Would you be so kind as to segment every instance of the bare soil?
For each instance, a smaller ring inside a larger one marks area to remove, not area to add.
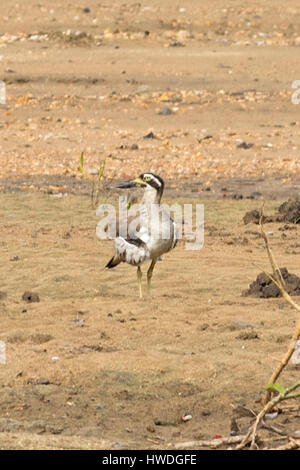
[[[3,0],[0,6],[0,79],[6,83],[7,102],[0,106],[0,339],[6,343],[6,364],[0,364],[0,449],[48,449],[173,448],[183,442],[229,435],[239,404],[258,411],[270,375],[287,348],[298,316],[282,298],[254,298],[241,295],[269,263],[257,225],[243,223],[244,213],[259,209],[264,198],[266,216],[276,213],[282,203],[299,194],[299,106],[293,104],[291,83],[299,77],[300,10],[293,0],[256,2],[223,1],[147,2],[73,2],[67,5],[57,0],[38,3],[31,0],[17,4]],[[165,202],[205,203],[205,243],[202,251],[187,251],[183,241],[157,265],[153,274],[153,297],[138,298],[135,269],[124,264],[109,272],[103,268],[112,254],[112,242],[97,240],[95,231],[98,220],[90,199],[91,187],[100,163],[105,161],[101,199],[116,201],[113,181],[148,171],[156,172],[166,180]],[[299,224],[273,222],[266,226],[278,263],[299,276]],[[273,421],[289,436],[297,436],[299,404],[293,404]],[[299,379],[299,366],[288,365],[281,379],[285,386]],[[288,441],[270,429],[264,432],[265,447]],[[80,154],[84,152],[85,179],[77,171]],[[154,138],[145,138],[151,131]]]

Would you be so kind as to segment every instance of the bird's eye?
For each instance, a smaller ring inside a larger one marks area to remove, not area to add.
[[[151,177],[147,176],[144,176],[143,180],[146,182],[147,182],[151,181]]]

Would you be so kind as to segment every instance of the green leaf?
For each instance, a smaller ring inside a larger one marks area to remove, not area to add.
[[[84,166],[84,152],[82,152],[80,156],[80,161],[78,166],[77,169],[78,172],[81,173],[82,177],[85,177],[83,166]]]
[[[286,390],[281,384],[277,383],[271,383],[267,385],[266,389],[269,391],[274,391],[279,393],[282,394],[286,393]]]
[[[80,165],[83,170],[84,160],[84,152],[82,152],[80,158]]]
[[[104,161],[100,163],[98,173],[98,180],[101,180],[104,172],[105,163],[105,159]]]

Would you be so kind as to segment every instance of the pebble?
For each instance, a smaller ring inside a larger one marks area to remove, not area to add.
[[[244,142],[242,142],[236,146],[238,147],[236,148],[248,149],[252,148],[254,145],[254,143],[247,143],[243,141]]]
[[[187,414],[182,416],[182,421],[186,422],[192,419],[192,415],[191,414]]]
[[[172,114],[172,110],[168,107],[164,107],[158,114],[165,116],[170,115]]]
[[[145,139],[154,139],[155,137],[154,133],[152,131],[150,132],[143,137]]]
[[[251,324],[247,322],[243,321],[232,321],[232,325],[236,327],[243,328],[259,328],[260,326],[261,325],[255,324]]]

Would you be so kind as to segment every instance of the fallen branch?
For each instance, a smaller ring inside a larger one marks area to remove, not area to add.
[[[272,450],[294,450],[300,448],[300,440],[295,440],[291,438],[290,439],[288,443],[278,447],[279,448],[269,449]]]
[[[224,445],[227,445],[236,444],[240,442],[244,439],[244,436],[239,435],[237,436],[232,436],[209,440],[202,440],[188,441],[180,443],[177,443],[173,446],[177,449],[184,449],[194,447],[209,447],[215,449]]]

